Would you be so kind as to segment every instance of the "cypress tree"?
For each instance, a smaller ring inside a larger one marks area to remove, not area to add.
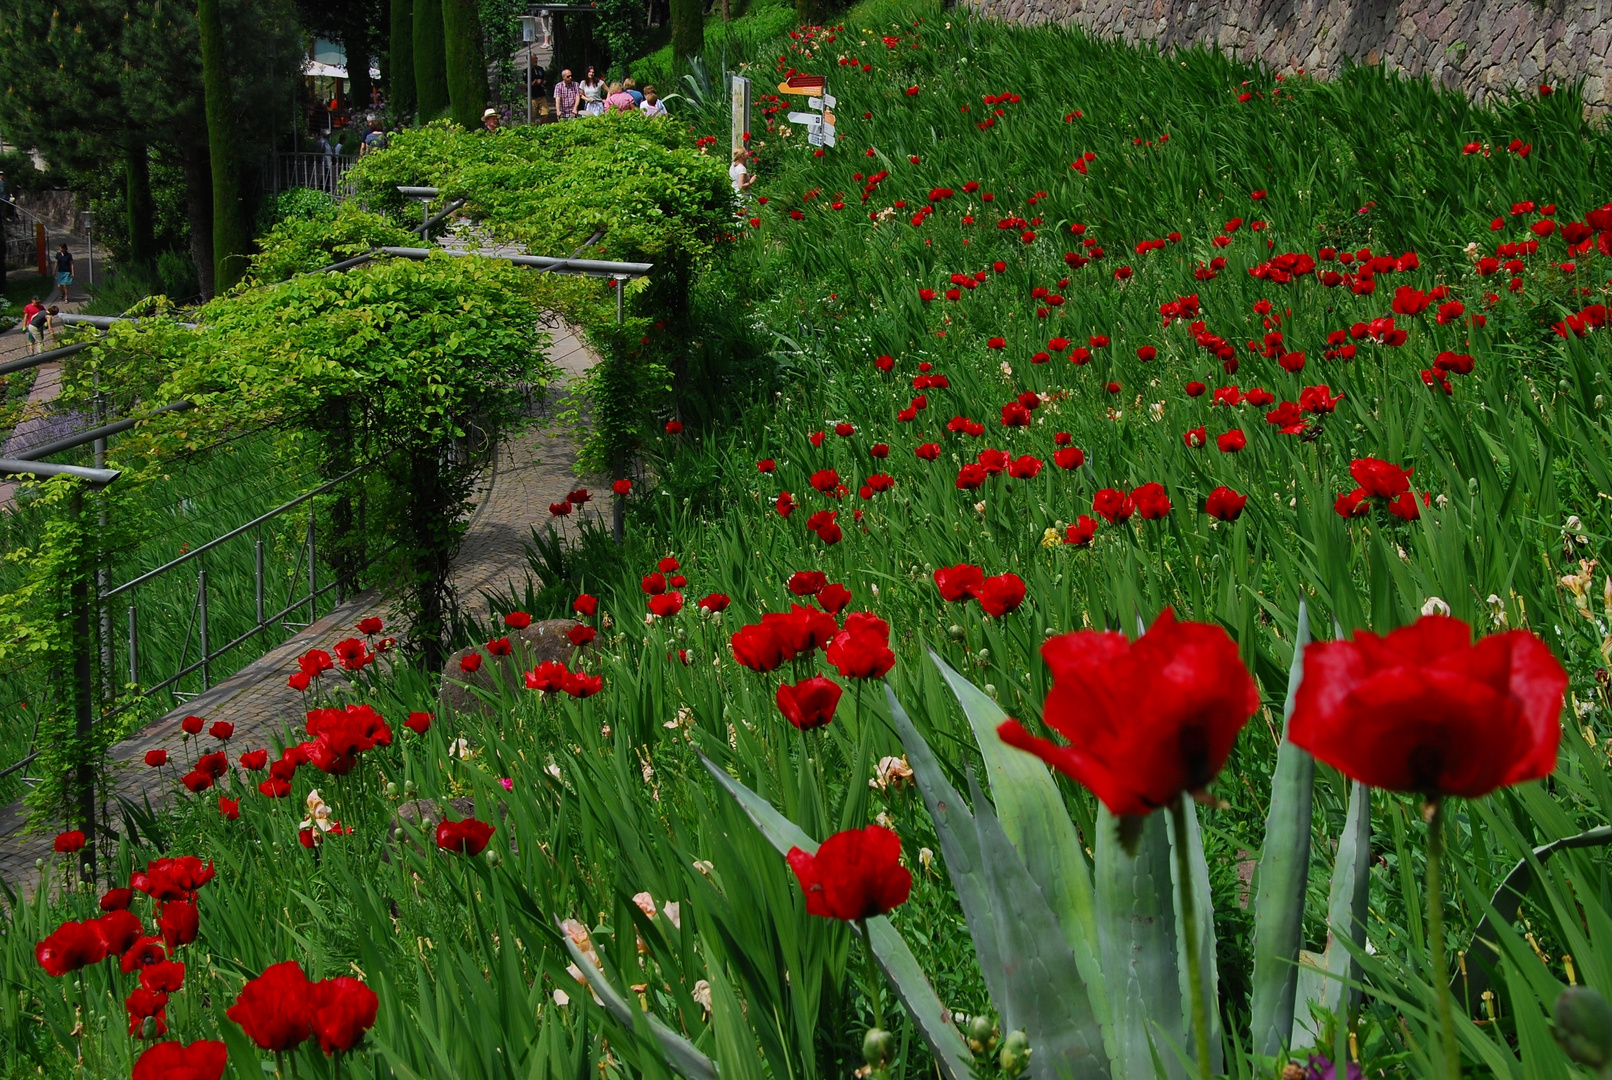
[[[234,128],[226,44],[218,0],[198,0],[197,17],[204,98],[212,178],[214,265],[216,289],[222,293],[245,276],[250,241],[241,200],[236,135]]]
[[[676,62],[683,63],[702,54],[704,42],[703,21],[703,6],[701,0],[669,0],[673,52]]]
[[[129,260],[135,267],[154,267],[156,257],[153,219],[154,213],[147,146],[143,143],[138,143],[125,150],[125,168],[126,188],[125,211],[127,227]]]
[[[414,80],[419,119],[423,123],[441,115],[448,109],[449,101],[444,44],[443,0],[413,0]]]
[[[389,97],[394,110],[399,115],[406,115],[414,111],[417,102],[414,72],[413,0],[390,0],[390,24]]]
[[[483,54],[478,0],[440,0],[442,12],[446,76],[452,117],[458,123],[471,131],[478,127],[489,96],[486,64]]]

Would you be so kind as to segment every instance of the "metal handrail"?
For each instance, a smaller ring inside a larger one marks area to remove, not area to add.
[[[103,487],[115,481],[121,474],[120,470],[115,470],[0,458],[0,475],[47,477],[66,475],[88,481],[92,486]]]
[[[65,358],[99,343],[100,338],[57,348],[0,364],[0,376],[23,370]]]
[[[140,575],[101,594],[101,600],[108,600],[164,573],[284,513],[305,501],[324,493],[368,467],[367,464],[355,468],[226,533],[192,549],[178,558]]]
[[[654,264],[525,255],[480,255],[474,252],[444,249],[410,248],[386,246],[378,249],[379,253],[417,260],[427,259],[435,250],[455,258],[475,256],[506,261],[516,265],[529,266],[556,273],[570,273],[598,277],[626,277],[633,278],[645,276],[653,270]]]
[[[166,413],[188,411],[195,408],[195,404],[187,400],[182,400],[138,416],[122,420],[57,440],[19,453],[17,459],[23,461],[34,461],[119,434]]]

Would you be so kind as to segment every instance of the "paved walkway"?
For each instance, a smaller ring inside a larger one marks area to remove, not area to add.
[[[531,427],[505,441],[477,491],[477,507],[453,571],[460,604],[471,614],[486,616],[485,592],[524,591],[528,575],[524,546],[533,529],[551,528],[550,504],[563,501],[571,490],[587,485],[598,497],[588,508],[599,514],[608,504],[608,481],[579,479],[572,473],[577,449],[571,437],[555,430],[561,387],[556,387],[541,405]],[[329,649],[334,642],[353,635],[356,622],[369,614],[387,615],[385,598],[374,592],[350,598],[321,620],[204,693],[111,749],[115,772],[110,794],[162,807],[178,792],[170,769],[158,785],[142,760],[148,749],[166,748],[176,762],[189,762],[197,751],[185,748],[179,724],[190,713],[235,724],[230,754],[270,745],[272,736],[302,723],[306,702],[286,684],[297,657],[314,647]],[[31,894],[40,877],[35,861],[50,858],[54,827],[25,836],[25,810],[19,802],[0,810],[0,881]],[[550,356],[562,369],[562,382],[569,383],[598,359],[565,324],[553,323]],[[566,530],[574,530],[577,515],[562,520]],[[202,736],[203,752],[215,748],[213,739]]]

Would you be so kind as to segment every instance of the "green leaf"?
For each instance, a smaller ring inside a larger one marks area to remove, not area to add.
[[[1223,1045],[1218,997],[1218,973],[1216,959],[1212,896],[1196,805],[1189,802],[1185,816],[1187,849],[1191,871],[1200,974],[1207,1006],[1212,1071],[1216,1073],[1223,1071]],[[1185,949],[1185,936],[1181,918],[1183,907],[1181,900],[1182,881],[1173,878],[1176,936],[1179,945],[1178,974],[1182,999],[1181,1029],[1185,1038],[1192,1030],[1189,971]],[[1174,835],[1173,821],[1166,816],[1171,845],[1181,843],[1184,839]],[[1176,860],[1171,859],[1172,872],[1176,867]]]
[[[1324,956],[1325,974],[1316,1003],[1329,1011],[1338,1012],[1344,1007],[1346,993],[1353,997],[1352,987],[1359,980],[1359,967],[1354,954],[1365,946],[1371,855],[1370,788],[1356,780],[1350,783],[1350,800],[1344,827],[1340,836],[1329,891],[1327,951]],[[1297,1009],[1291,1042],[1294,1048],[1311,1045],[1314,1035],[1309,1029],[1310,1013],[1308,1008]]]
[[[1087,988],[1066,942],[1058,931],[1056,918],[1012,845],[987,800],[970,773],[980,858],[998,916],[994,921],[997,949],[1002,959],[1006,997],[1000,1002],[1008,1030],[1024,1029],[1033,1051],[1028,1072],[1039,1080],[1108,1080],[1110,1074],[1101,1030],[1091,1009]]]
[[[1263,847],[1254,885],[1253,985],[1252,996],[1252,1048],[1258,1055],[1271,1056],[1280,1053],[1292,1030],[1299,971],[1298,961],[1303,939],[1303,917],[1307,889],[1313,810],[1314,757],[1289,741],[1288,731],[1302,674],[1304,650],[1310,639],[1307,605],[1301,599],[1280,742],[1278,749]]]
[[[707,952],[706,972],[711,994],[711,1026],[715,1040],[715,1055],[723,1080],[762,1080],[760,1065],[750,1031],[745,1021],[743,1009],[727,978],[722,963]]]
[[[1111,1018],[1106,985],[1098,953],[1096,905],[1084,851],[1059,790],[1046,766],[1034,756],[1007,746],[997,734],[997,728],[1007,717],[998,704],[947,665],[932,649],[930,654],[968,718],[981,750],[1002,828],[1017,849],[1032,879],[1038,884],[1075,959],[1106,1041]],[[1115,1058],[1115,1047],[1106,1044],[1107,1056]]]

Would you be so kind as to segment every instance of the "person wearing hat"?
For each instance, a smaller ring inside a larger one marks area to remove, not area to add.
[[[496,109],[492,108],[487,108],[482,115],[482,123],[484,130],[491,132],[497,130],[499,126],[499,115]]]

